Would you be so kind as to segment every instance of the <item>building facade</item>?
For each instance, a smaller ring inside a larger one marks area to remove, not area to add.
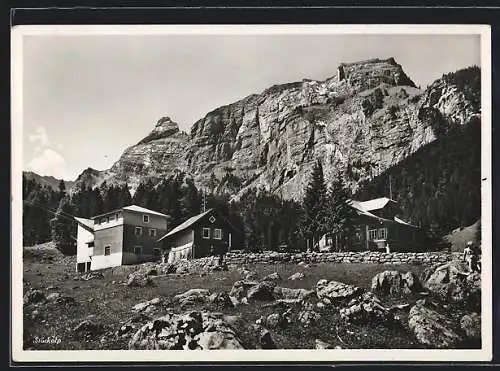
[[[87,244],[87,250],[93,244],[90,257],[90,270],[96,270],[123,265],[140,263],[160,259],[161,252],[157,245],[156,241],[167,233],[167,215],[134,205],[130,205],[104,214],[98,215],[92,218],[93,226],[93,241]],[[84,241],[78,240],[79,251]]]
[[[401,219],[402,210],[394,200],[385,197],[361,202],[359,201],[351,200],[351,206],[354,210],[355,217],[352,224],[353,228],[350,232],[343,235],[337,234],[327,234],[323,236],[319,243],[319,250],[345,250],[362,251],[371,250],[388,252],[395,251],[403,252],[406,251],[420,251],[424,248],[425,234],[417,227]]]
[[[94,239],[94,235],[93,220],[84,218],[75,217],[77,224],[77,253],[76,272],[88,272],[91,268],[91,257],[93,253]]]
[[[159,239],[162,249],[168,256],[167,261],[173,263],[183,259],[191,259],[214,255],[220,255],[228,252],[232,250],[233,234],[237,231],[228,220],[213,209],[210,209],[205,212],[194,216],[178,226]]]

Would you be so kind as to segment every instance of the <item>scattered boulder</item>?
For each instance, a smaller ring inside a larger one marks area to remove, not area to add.
[[[458,260],[454,260],[436,268],[436,269],[430,276],[424,285],[427,289],[437,295],[442,300],[449,303],[460,303],[469,307],[474,310],[478,309],[480,304],[481,290],[481,278],[479,272],[472,273],[468,271],[468,266],[463,262]]]
[[[223,291],[223,292],[211,294],[208,298],[208,301],[215,304],[220,306],[223,308],[232,308],[235,306],[232,299],[231,298],[227,293]]]
[[[54,302],[60,298],[61,296],[62,295],[58,292],[54,292],[49,294],[48,294],[46,298],[48,302]]]
[[[43,301],[46,299],[45,295],[41,290],[35,289],[29,289],[25,294],[23,298],[23,302],[25,305],[30,304],[38,303]]]
[[[371,291],[380,295],[392,295],[409,294],[421,290],[420,282],[417,277],[413,272],[409,272],[402,274],[400,272],[393,270],[386,270],[375,275],[372,280],[371,287]]]
[[[347,306],[347,307],[340,309],[340,317],[349,323],[366,325],[367,324],[374,325],[382,323],[392,322],[394,318],[393,312],[384,307],[378,298],[372,292],[367,292],[359,297],[352,299]]]
[[[196,289],[190,289],[183,293],[174,296],[174,300],[178,301],[181,307],[198,303],[202,303],[207,302],[210,294],[209,290],[205,289],[200,289],[194,288]]]
[[[242,273],[243,279],[245,280],[249,280],[256,279],[258,276],[256,272],[252,271],[244,270]]]
[[[32,320],[36,320],[39,317],[40,313],[38,310],[33,310],[31,314],[31,318]]]
[[[238,349],[267,348],[274,344],[269,333],[257,326],[253,327],[247,324],[241,325],[242,319],[217,313],[195,311],[185,314],[175,314],[171,313],[147,323],[138,330],[129,341],[129,349],[162,349],[193,350]],[[251,344],[243,341],[242,336],[254,335],[255,341]]]
[[[271,282],[267,281],[262,281],[248,289],[247,296],[248,300],[252,300],[269,301],[274,300],[274,289],[275,285]]]
[[[129,275],[128,282],[127,280],[126,286],[131,287],[138,287],[153,286],[155,285],[151,277],[147,275],[138,273],[134,273]]]
[[[301,280],[305,277],[304,273],[300,272],[297,272],[295,273],[289,277],[288,276],[288,280]]]
[[[252,281],[241,280],[234,282],[234,283],[229,293],[229,296],[234,298],[239,302],[243,301],[244,298],[246,301],[247,293],[248,289],[253,286],[257,285],[259,283],[256,281]]]
[[[281,276],[276,272],[269,274],[262,279],[264,281],[279,281],[281,280]]]
[[[266,324],[270,327],[276,327],[281,323],[282,319],[281,315],[278,313],[273,313],[268,316],[267,315]]]
[[[474,312],[473,313],[464,315],[460,321],[460,326],[468,338],[475,339],[481,339],[481,317],[478,313]]]
[[[418,303],[412,307],[409,313],[408,322],[409,327],[420,343],[433,348],[456,348],[459,343],[464,339],[455,331],[456,326],[452,321],[443,315],[432,309],[419,303]]]
[[[287,299],[285,300],[292,299],[303,300],[315,294],[315,290],[297,289],[293,289],[279,286],[275,286],[273,291],[274,297],[278,299]]]
[[[333,349],[334,347],[330,344],[319,339],[315,339],[315,348],[318,349]]]
[[[309,326],[313,323],[317,321],[321,318],[320,314],[314,310],[314,305],[311,303],[304,302],[302,307],[303,307],[301,311],[299,312],[298,317],[299,322],[305,327]]]
[[[142,312],[147,313],[151,312],[156,309],[158,305],[162,303],[161,299],[157,297],[148,301],[140,303],[135,305],[132,309],[135,312]]]
[[[328,281],[322,278],[316,285],[316,294],[320,300],[321,300],[326,304],[332,304],[337,305],[350,300],[360,295],[363,291],[362,289],[356,286],[351,285],[342,283],[337,281]]]

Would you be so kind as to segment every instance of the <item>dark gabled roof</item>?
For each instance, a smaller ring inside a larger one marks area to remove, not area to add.
[[[158,242],[164,239],[165,238],[173,235],[188,228],[194,224],[212,211],[213,211],[213,209],[209,209],[209,210],[197,215],[190,218],[176,227],[172,230],[163,236],[158,240]]]
[[[172,230],[160,238],[160,239],[156,241],[159,242],[166,238],[174,235],[180,232],[189,228],[195,224],[199,221],[204,217],[214,211],[223,219],[229,224],[234,231],[237,231],[236,227],[226,218],[222,215],[215,209],[211,208],[211,209],[190,218],[176,227]]]

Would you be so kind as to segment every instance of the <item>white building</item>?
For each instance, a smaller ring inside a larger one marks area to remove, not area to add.
[[[77,253],[76,272],[85,272],[90,271],[91,267],[91,257],[93,253],[94,239],[94,221],[90,219],[75,217],[78,226],[77,229]]]

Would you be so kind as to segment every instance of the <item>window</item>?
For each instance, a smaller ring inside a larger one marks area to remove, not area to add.
[[[149,223],[149,215],[143,215],[143,222],[145,223]]]
[[[153,251],[154,251],[154,255],[157,256],[161,256],[161,249],[157,248],[154,248]]]
[[[156,237],[157,234],[156,231],[157,233],[156,229],[150,229],[150,237]]]
[[[378,238],[381,239],[387,239],[387,228],[382,228],[378,229]]]
[[[104,219],[106,219],[106,223],[109,223],[110,219],[110,217],[108,216]]]
[[[209,239],[210,237],[210,228],[203,228],[202,235],[203,239]]]
[[[377,238],[377,230],[375,229],[373,230],[369,230],[368,233],[368,239],[371,240],[376,240]]]
[[[111,221],[115,220],[115,215],[117,214],[114,214],[110,216],[109,219]]]
[[[216,239],[221,240],[222,238],[222,233],[221,229],[216,229],[218,228],[214,229],[214,239]]]
[[[142,228],[140,227],[135,227],[135,235],[137,236],[141,236],[142,234]]]
[[[104,249],[104,255],[106,256],[110,255],[110,246],[108,245],[109,246],[105,246]]]
[[[142,247],[138,246],[140,247],[134,247],[134,254],[137,255],[141,255],[142,253]]]
[[[95,224],[98,225],[100,224],[100,219],[95,219]]]
[[[101,218],[100,220],[100,224],[106,223],[105,222],[105,218]]]

